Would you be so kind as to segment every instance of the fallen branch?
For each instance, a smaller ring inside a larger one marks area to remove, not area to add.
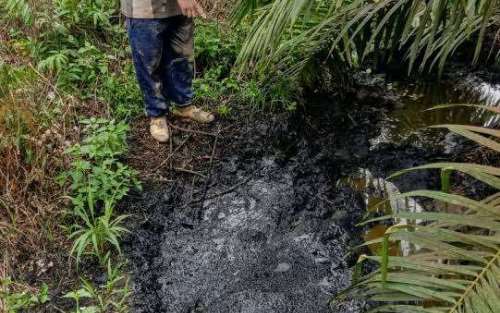
[[[218,142],[220,133],[220,125],[218,128],[217,134],[214,140],[212,151],[209,163],[209,172],[208,177],[206,180],[203,193],[202,199],[202,203],[203,203],[205,198],[206,198],[209,186],[210,183],[213,175],[213,162],[215,155]]]
[[[184,128],[177,126],[171,123],[168,123],[169,126],[174,129],[184,132],[192,133],[197,134],[209,136],[218,136],[218,134],[212,133],[196,130]]]
[[[241,186],[249,182],[252,178],[253,177],[249,177],[244,180],[240,182],[221,192],[208,196],[204,198],[204,197],[198,198],[200,199],[193,200],[184,205],[184,207],[202,202],[203,201],[215,199],[227,194],[228,194],[234,191]]]
[[[155,172],[166,164],[175,154],[177,152],[183,147],[192,136],[193,135],[189,135],[180,145],[175,148],[175,150],[170,153],[165,160],[164,160],[156,167],[151,171],[154,172]]]
[[[175,171],[182,172],[198,176],[204,178],[208,177],[207,176],[198,172],[191,170],[183,168],[178,168],[177,167],[173,168]]]

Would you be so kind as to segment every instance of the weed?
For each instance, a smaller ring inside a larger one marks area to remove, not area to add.
[[[218,114],[222,117],[227,117],[231,114],[232,108],[225,104],[222,104],[218,106],[217,110]]]
[[[196,91],[196,100],[213,101],[218,101],[225,97],[236,94],[239,90],[239,84],[235,78],[229,77],[223,77],[222,70],[223,72],[223,66],[217,66],[207,69],[202,78],[195,79],[194,83],[194,87]]]
[[[33,249],[39,250],[38,240],[48,236],[39,232],[53,218],[57,229],[68,229],[73,240],[72,252],[79,258],[84,255],[94,255],[103,265],[116,251],[120,252],[119,238],[126,231],[122,224],[127,216],[115,214],[114,205],[132,188],[140,186],[135,172],[117,159],[127,151],[126,136],[128,129],[126,123],[100,119],[87,119],[77,126],[73,104],[81,108],[90,103],[105,109],[120,121],[138,114],[142,97],[136,83],[126,43],[126,32],[117,16],[118,0],[58,0],[50,1],[0,0],[0,25],[3,30],[0,34],[0,135],[0,162],[1,208],[7,207],[7,226],[3,229],[4,215],[2,211],[0,244],[11,247],[9,263],[20,262],[15,257],[18,249],[28,253]],[[61,206],[57,202],[65,188],[53,184],[55,173],[62,173],[57,181],[69,189],[68,195],[72,200],[72,206],[68,211],[71,218],[69,223],[54,217],[61,215]],[[84,126],[84,139],[77,145],[73,145],[64,155],[62,146],[69,147],[74,139],[70,134],[72,129],[78,130],[80,125]],[[60,233],[53,234],[58,248],[70,250]],[[16,231],[4,236],[4,229],[14,229],[10,221],[14,222]],[[32,242],[32,247],[18,247],[17,242]],[[109,306],[108,311],[123,311]],[[34,233],[41,238],[33,239]],[[50,186],[42,191],[42,186]]]
[[[71,169],[63,173],[59,178],[59,182],[65,182],[68,178],[71,183],[71,192],[74,196],[70,197],[75,208],[86,208],[89,199],[98,206],[102,206],[105,201],[110,201],[114,204],[125,196],[131,188],[136,188],[140,189],[140,183],[136,177],[137,173],[124,164],[113,159],[106,159],[98,164],[94,164],[85,160],[78,159],[74,161]]]
[[[6,10],[9,15],[20,19],[24,23],[28,25],[32,23],[33,17],[31,8],[26,0],[1,0],[0,4],[5,7]]]
[[[203,69],[216,66],[223,66],[224,75],[230,73],[231,66],[236,59],[241,43],[238,33],[242,29],[234,29],[230,32],[222,25],[215,22],[203,22],[196,25],[196,33],[195,37],[196,55],[197,66]]]
[[[130,292],[128,279],[122,274],[120,266],[113,267],[110,261],[107,262],[107,280],[105,284],[97,287],[88,280],[82,279],[82,287],[78,290],[67,293],[64,297],[72,299],[75,301],[76,307],[74,313],[102,312],[102,313],[111,311],[119,313],[128,311],[128,298],[131,292]],[[81,307],[82,300],[89,302],[88,306]]]
[[[32,148],[29,142],[29,136],[33,128],[33,117],[31,112],[27,109],[12,106],[8,104],[6,104],[0,108],[0,134],[4,134],[0,140],[0,153],[5,149],[14,148],[25,163],[30,163],[32,159]]]
[[[133,66],[130,62],[124,65],[123,71],[119,73],[112,73],[103,78],[102,86],[97,92],[97,96],[106,103],[110,104],[110,107],[113,117],[119,120],[127,120],[143,112],[143,99],[142,94],[135,79],[135,74]]]
[[[43,304],[49,301],[48,286],[45,284],[42,285],[39,291],[35,292],[25,291],[16,292],[10,291],[14,284],[11,280],[7,278],[8,279],[0,279],[0,309],[2,309],[2,301],[3,305],[4,312],[9,313],[13,313],[20,312],[24,310],[32,308],[38,305]]]
[[[23,84],[28,84],[28,82],[33,75],[33,73],[23,66],[19,66],[19,67],[8,64],[0,60],[0,98],[6,97],[19,87],[23,86]]]
[[[77,144],[69,149],[67,150],[73,157],[80,158],[86,158],[97,161],[113,158],[126,152],[127,150],[126,136],[129,126],[123,122],[118,123],[113,120],[110,121],[102,118],[92,118],[90,119],[85,119],[80,121],[81,124],[85,126],[84,132],[86,135],[81,144]]]
[[[120,253],[119,237],[127,231],[122,225],[123,220],[128,216],[122,215],[114,217],[113,210],[114,205],[126,195],[132,187],[140,188],[140,184],[136,177],[136,172],[114,158],[127,151],[126,136],[129,127],[123,122],[119,123],[103,119],[93,118],[81,121],[85,126],[84,132],[86,136],[81,143],[73,146],[67,151],[75,158],[72,164],[71,169],[63,173],[58,179],[63,183],[69,179],[71,183],[71,197],[73,208],[73,215],[79,218],[80,223],[76,223],[71,227],[72,231],[70,238],[75,240],[70,254],[76,253],[77,263],[79,263],[82,255],[90,253],[98,258],[102,265],[109,259],[109,244]]]
[[[101,264],[105,264],[109,260],[110,254],[108,247],[109,244],[121,254],[119,239],[127,230],[122,226],[122,222],[129,216],[125,215],[120,215],[114,218],[113,215],[113,204],[111,200],[105,201],[104,208],[104,212],[100,217],[95,218],[95,210],[91,193],[89,194],[88,205],[88,211],[82,207],[75,207],[75,214],[84,221],[84,225],[77,224],[73,225],[74,231],[69,237],[75,240],[70,254],[76,254],[77,264],[79,264],[82,255],[85,254],[90,246],[92,251],[90,254],[96,256]]]
[[[240,36],[245,30],[243,26],[233,29],[228,33],[223,26],[213,22],[197,24],[196,45],[196,58],[198,67],[202,70],[202,76],[195,79],[194,84],[196,95],[195,101],[200,102],[218,103],[224,107],[226,102],[233,101],[246,104],[258,110],[268,108],[293,110],[296,105],[294,98],[298,93],[298,88],[294,88],[294,82],[287,79],[275,79],[271,81],[257,78],[239,77],[231,70],[233,66],[240,48],[241,43]]]

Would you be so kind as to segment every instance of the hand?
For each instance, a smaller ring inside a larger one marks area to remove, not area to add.
[[[198,4],[196,0],[177,0],[183,15],[192,18],[199,16],[206,18],[206,14],[202,7]]]

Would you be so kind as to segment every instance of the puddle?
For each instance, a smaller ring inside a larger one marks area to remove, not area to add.
[[[364,233],[363,238],[366,242],[375,240],[383,238],[388,228],[389,227],[385,225],[380,224],[374,226],[370,228]],[[395,243],[390,241],[389,249],[388,251],[390,256],[399,256],[403,254],[402,248],[401,248],[400,244]],[[379,255],[381,254],[382,244],[374,243],[367,246],[372,254]]]
[[[355,226],[367,213],[379,215],[398,210],[423,210],[422,205],[412,198],[408,201],[391,199],[391,195],[417,188],[435,188],[439,185],[438,176],[428,172],[410,174],[405,179],[388,182],[383,178],[398,170],[447,158],[444,134],[420,133],[420,127],[458,117],[445,112],[435,112],[421,119],[419,111],[441,102],[438,95],[434,103],[426,98],[429,91],[408,91],[395,98],[369,88],[352,96],[347,103],[333,97],[311,95],[311,104],[303,111],[285,115],[248,117],[246,108],[238,108],[239,119],[225,123],[237,123],[235,132],[222,137],[211,184],[195,183],[193,178],[184,176],[157,186],[147,186],[142,194],[130,198],[122,204],[124,209],[141,216],[125,244],[125,252],[130,260],[134,284],[133,312],[205,313],[319,313],[332,311],[329,302],[333,295],[349,285],[356,255],[351,259],[345,257],[353,247],[368,239],[374,239],[382,235],[386,225],[377,225],[367,230]],[[333,301],[333,312],[356,313],[365,310],[363,301]],[[199,203],[193,203],[193,196],[206,192],[210,197]],[[407,253],[409,247],[391,247],[391,253]],[[391,86],[393,96],[400,86]],[[370,249],[376,252],[380,248],[373,244]],[[448,91],[443,86],[435,92]]]
[[[409,211],[414,212],[424,212],[424,207],[413,198],[399,199],[394,198],[401,193],[397,186],[392,182],[385,180],[384,178],[376,177],[367,169],[359,169],[358,173],[352,175],[339,181],[340,184],[346,184],[358,192],[359,192],[364,201],[367,216],[381,216],[399,212]],[[366,230],[364,236],[364,240],[373,240],[383,237],[388,226],[381,224],[377,224]],[[391,255],[399,255],[397,254],[407,255],[411,252],[411,248],[408,242],[403,241],[400,246],[391,246]],[[369,245],[370,250],[374,253],[378,253],[379,245]],[[403,225],[408,224],[406,219],[394,221]]]
[[[399,103],[388,115],[387,119],[381,122],[380,136],[370,139],[371,149],[375,149],[377,145],[385,143],[410,142],[417,145],[423,141],[432,142],[432,136],[425,130],[428,126],[448,123],[481,125],[485,127],[498,127],[500,116],[478,109],[458,107],[442,110],[427,110],[439,105],[452,104],[478,104],[495,107],[500,107],[500,84],[488,83],[474,76],[467,76],[464,81],[413,85],[393,83],[388,84],[388,89],[396,92],[399,98]],[[402,193],[394,183],[373,175],[369,169],[363,168],[339,180],[337,184],[349,186],[361,194],[368,216],[380,216],[402,211],[423,212],[425,207],[413,198],[395,200],[394,196]],[[366,230],[363,237],[365,241],[378,239],[384,236],[387,226],[382,224],[378,224]],[[391,246],[390,255],[408,255],[412,248],[408,242],[403,241],[399,247]],[[380,245],[369,245],[371,253],[378,253]],[[406,220],[399,220],[395,223],[407,224]],[[436,203],[430,202],[430,206],[436,206]],[[452,210],[447,207],[442,210]]]
[[[412,143],[418,143],[419,139],[415,136],[425,132],[426,127],[433,125],[454,123],[455,124],[467,124],[482,125],[488,127],[494,127],[499,125],[499,116],[486,111],[472,108],[456,107],[438,110],[428,110],[439,105],[450,104],[481,104],[496,107],[500,106],[500,84],[488,83],[474,76],[468,76],[459,81],[435,82],[417,84],[393,83],[387,84],[387,88],[396,94],[399,100],[395,107],[388,115],[387,119],[381,126],[381,132],[379,136],[371,140],[372,146],[381,143],[400,142],[413,136]]]

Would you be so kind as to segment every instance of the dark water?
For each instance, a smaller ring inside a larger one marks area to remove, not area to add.
[[[433,104],[454,99],[445,85],[436,86],[437,95],[445,94],[442,99],[427,90],[419,91],[419,87],[381,84],[376,86],[365,86],[342,98],[311,94],[309,106],[292,114],[243,118],[237,132],[224,140],[208,193],[208,200],[193,203],[193,194],[201,195],[205,184],[192,185],[190,179],[179,179],[174,182],[147,188],[144,193],[129,198],[123,206],[140,217],[131,236],[127,239],[126,252],[131,262],[134,285],[134,312],[216,312],[275,313],[362,312],[365,305],[362,301],[349,300],[329,302],[335,294],[350,285],[351,267],[356,259],[356,253],[348,253],[367,236],[376,236],[380,229],[362,229],[355,226],[365,215],[370,205],[386,196],[376,185],[385,185],[380,179],[399,169],[449,158],[454,152],[456,140],[441,132],[422,130],[423,125],[450,121],[459,116],[448,113],[419,114]],[[393,183],[400,190],[438,186],[437,175],[431,172],[414,174]],[[455,114],[461,114],[469,122],[474,115],[458,110]],[[245,108],[239,114],[246,114]]]

